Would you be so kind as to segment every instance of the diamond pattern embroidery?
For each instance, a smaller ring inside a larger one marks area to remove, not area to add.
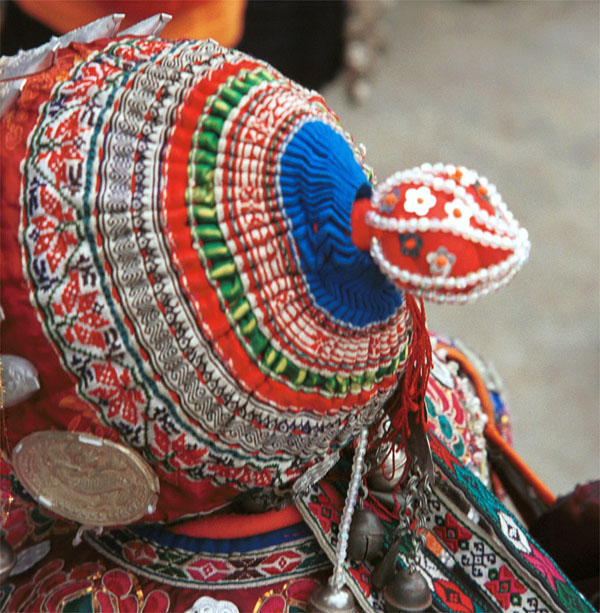
[[[499,572],[495,570],[490,570],[488,575],[491,581],[486,582],[485,586],[501,605],[504,610],[510,609],[511,604],[519,605],[521,601],[520,595],[526,592],[526,589],[521,582],[518,581],[508,567],[504,565],[500,567]]]
[[[440,525],[436,525],[433,529],[435,533],[447,546],[454,554],[460,549],[464,549],[467,541],[472,537],[472,534],[465,528],[458,523],[448,512],[443,520],[440,519],[442,523]]]

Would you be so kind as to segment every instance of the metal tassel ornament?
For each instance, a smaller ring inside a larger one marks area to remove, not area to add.
[[[413,547],[412,552],[407,556],[408,568],[397,571],[391,580],[386,583],[383,593],[386,603],[395,610],[404,611],[424,611],[431,605],[432,599],[429,588],[423,576],[419,571],[417,563],[419,554],[425,547],[425,524],[428,511],[428,499],[431,494],[430,478],[433,473],[430,449],[424,434],[418,438],[421,447],[418,451],[410,448],[415,445],[414,436],[409,439],[409,450],[413,451],[410,477],[406,486],[406,495],[404,508],[400,516],[399,536],[403,533],[410,533]],[[412,521],[416,522],[411,531],[411,525]]]
[[[413,459],[410,470],[410,477],[404,489],[404,500],[399,517],[399,524],[396,528],[393,541],[382,559],[371,574],[371,581],[374,588],[382,593],[390,611],[423,611],[430,607],[432,599],[429,587],[423,575],[419,572],[417,563],[419,554],[425,546],[424,530],[427,513],[427,501],[431,491],[429,470],[421,471],[419,460]],[[396,569],[401,541],[407,534],[410,535],[413,548],[407,556],[407,569]]]

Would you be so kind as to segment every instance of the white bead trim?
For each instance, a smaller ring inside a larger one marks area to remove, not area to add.
[[[391,264],[384,255],[380,244],[377,238],[373,237],[370,250],[371,256],[386,277],[411,293],[437,303],[462,304],[473,302],[480,297],[495,291],[508,283],[523,265],[529,254],[529,243],[520,246],[505,260],[498,264],[458,277],[431,277],[409,272]],[[468,292],[454,293],[455,290],[463,290],[472,286]]]
[[[528,232],[523,228],[515,227],[513,237],[507,235],[501,236],[484,231],[478,228],[467,227],[456,223],[448,218],[443,219],[420,217],[422,218],[400,219],[384,216],[372,210],[365,215],[365,223],[371,227],[384,231],[388,231],[400,233],[409,233],[433,231],[439,231],[461,237],[483,246],[514,251],[528,244]]]
[[[371,255],[382,271],[390,280],[416,294],[440,303],[468,303],[507,284],[528,258],[530,245],[527,231],[519,225],[498,192],[496,186],[475,171],[453,165],[440,163],[432,164],[426,163],[418,167],[395,173],[376,189],[372,200],[374,209],[365,214],[365,223],[372,228],[385,232],[404,233],[440,232],[453,235],[484,247],[511,252],[502,262],[459,277],[445,276],[427,276],[403,270],[389,262],[384,255],[378,239],[374,237],[371,244]],[[389,216],[384,199],[388,193],[403,184],[409,184],[429,187],[434,191],[445,192],[472,211],[472,219],[485,229],[456,221],[452,217],[430,218],[423,216],[401,219]],[[481,207],[465,187],[450,177],[458,171],[467,176],[466,183],[473,185],[477,182],[486,189],[486,196],[496,215]]]
[[[436,191],[442,191],[465,203],[472,210],[475,221],[491,230],[512,236],[517,237],[520,229],[513,216],[494,185],[489,183],[486,177],[480,176],[475,171],[461,167],[458,170],[473,175],[480,185],[486,188],[490,205],[500,213],[500,217],[491,216],[486,210],[481,208],[472,195],[468,193],[463,185],[457,184],[454,179],[439,176],[440,172],[452,176],[458,168],[452,165],[444,165],[440,163],[433,165],[426,163],[419,167],[397,172],[385,180],[376,190],[373,196],[373,206],[383,212],[386,208],[382,200],[388,192],[399,185],[409,183],[427,186],[432,188]],[[450,226],[449,231],[458,230],[449,218]]]

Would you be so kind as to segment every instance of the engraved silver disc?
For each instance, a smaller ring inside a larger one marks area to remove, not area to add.
[[[99,438],[88,434],[62,431],[42,431],[30,434],[20,441],[13,451],[12,458],[15,473],[27,491],[40,503],[63,517],[80,523],[85,526],[113,526],[131,523],[154,511],[158,497],[159,485],[156,475],[138,453],[121,444]]]

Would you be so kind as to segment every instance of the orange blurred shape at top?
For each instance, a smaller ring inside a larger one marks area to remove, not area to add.
[[[242,36],[245,0],[90,0],[74,2],[69,0],[16,0],[19,6],[32,17],[60,34],[73,30],[112,13],[124,13],[125,17],[120,28],[125,29],[146,18],[161,12],[171,14],[173,18],[165,27],[159,36],[172,39],[187,38],[205,39],[212,38],[225,46],[235,46]]]

